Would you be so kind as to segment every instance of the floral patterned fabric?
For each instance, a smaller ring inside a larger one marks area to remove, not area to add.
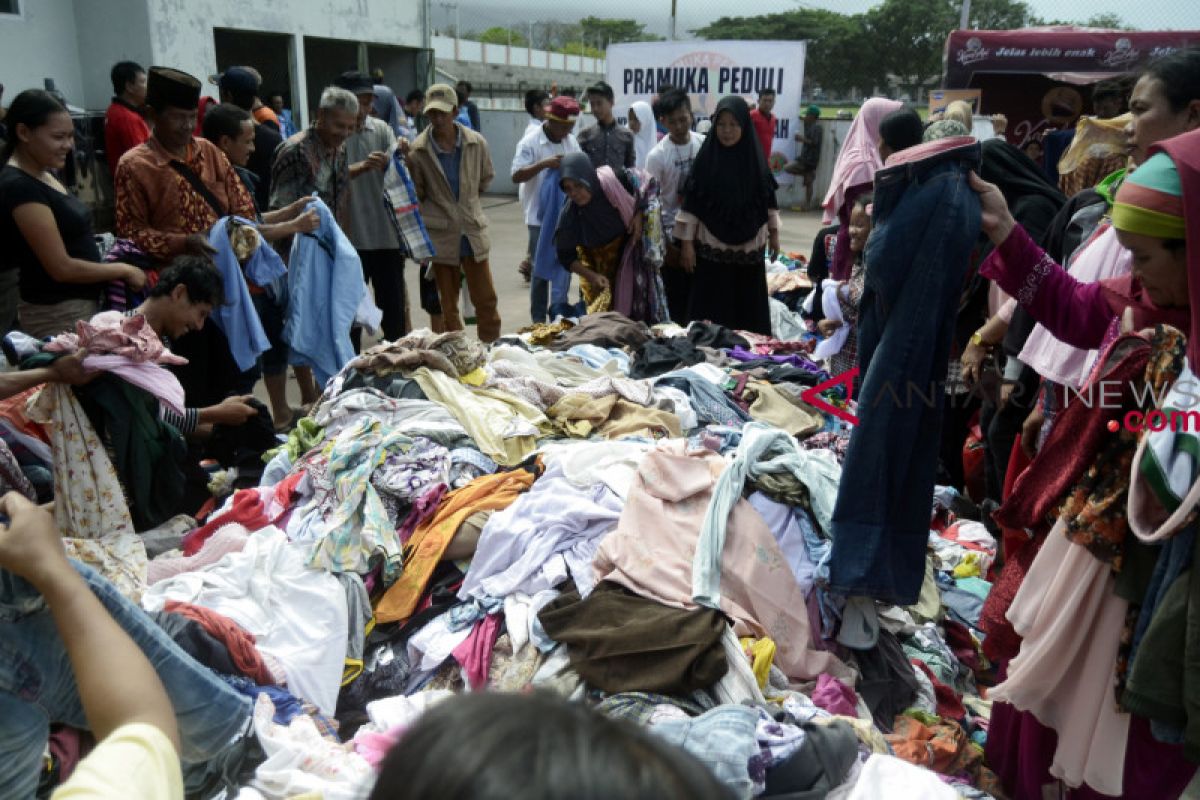
[[[138,603],[146,585],[147,555],[142,541],[136,534],[116,471],[96,433],[70,387],[62,384],[49,384],[30,399],[27,412],[30,419],[43,425],[48,433],[52,450],[55,498],[54,511],[56,524],[64,538],[67,554],[95,568],[125,596]]]

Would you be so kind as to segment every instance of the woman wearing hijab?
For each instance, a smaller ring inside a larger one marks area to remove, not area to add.
[[[615,310],[632,319],[653,324],[668,319],[660,273],[662,250],[661,225],[657,211],[656,185],[645,174],[635,170],[615,171],[606,165],[596,169],[587,154],[576,152],[564,156],[560,171],[559,183],[567,199],[556,226],[554,240],[559,262],[581,278],[581,288],[588,314]],[[646,238],[653,238],[657,232],[657,246],[647,246]]]
[[[856,196],[872,191],[874,175],[883,165],[879,152],[879,125],[888,114],[903,108],[903,103],[883,98],[871,98],[864,103],[854,120],[836,160],[830,186],[822,204],[824,210],[823,223],[827,225],[837,219],[840,224],[830,268],[830,277],[836,280],[848,280],[854,258],[849,251],[849,220]]]
[[[1019,652],[1006,667],[1006,679],[989,693],[995,702],[987,754],[1013,796],[1033,796],[1052,776],[1107,796],[1178,797],[1196,770],[1185,758],[1200,749],[1198,695],[1186,671],[1200,659],[1200,641],[1187,634],[1200,624],[1200,574],[1184,566],[1194,552],[1194,527],[1187,524],[1198,500],[1197,437],[1171,422],[1154,428],[1151,410],[1195,411],[1195,370],[1200,363],[1200,318],[1190,312],[1200,301],[1200,132],[1192,131],[1150,148],[1150,157],[1124,181],[1115,198],[1111,222],[1121,245],[1132,253],[1132,275],[1082,285],[1031,243],[1009,214],[999,189],[976,179],[985,230],[998,248],[983,268],[1056,335],[1077,346],[1103,351],[1089,382],[1102,381],[1103,404],[1071,403],[996,518],[1003,526],[1044,530],[1047,519],[1056,522],[1039,547],[1027,545],[1021,554],[1036,552],[1024,575],[1011,582],[1006,617],[1019,641]],[[981,621],[994,639],[990,596]],[[1123,330],[1151,327],[1149,335],[1117,335]],[[1146,430],[1129,429],[1130,420],[1148,419]],[[1003,574],[992,595],[1006,584]]]
[[[637,169],[645,170],[647,156],[657,142],[657,129],[654,123],[654,117],[650,104],[643,101],[637,101],[632,104],[629,113],[628,126],[635,136],[636,159],[635,165]]]
[[[707,320],[734,329],[772,335],[763,253],[764,244],[773,253],[779,250],[779,219],[775,194],[776,182],[769,171],[753,129],[747,103],[741,97],[729,96],[719,102],[713,117],[713,133],[701,146],[685,186],[682,209],[676,219],[674,234],[681,246],[681,267],[694,274],[689,314],[692,320]]]

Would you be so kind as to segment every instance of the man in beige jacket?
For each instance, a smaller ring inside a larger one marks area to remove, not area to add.
[[[483,212],[480,196],[490,183],[494,174],[488,146],[482,135],[455,122],[459,102],[455,91],[446,84],[437,84],[427,89],[424,113],[431,124],[415,139],[408,156],[408,163],[423,219],[434,246],[433,263],[446,332],[465,328],[459,310],[459,288],[464,274],[470,299],[476,310],[478,337],[482,342],[492,342],[499,336],[501,323],[488,259],[490,243],[487,231],[488,221]]]

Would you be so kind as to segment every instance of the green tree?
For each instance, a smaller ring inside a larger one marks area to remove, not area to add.
[[[583,35],[587,41],[610,43],[654,41],[662,41],[664,37],[646,33],[644,24],[631,19],[608,19],[589,16],[579,20]]]
[[[1117,13],[1103,13],[1094,15],[1082,24],[1089,27],[1119,30],[1133,30]]]
[[[919,99],[922,91],[935,84],[942,71],[944,46],[949,33],[960,26],[960,0],[885,0],[881,4],[866,12],[868,35],[871,51],[879,56],[880,65],[896,83],[906,89],[914,99]],[[1024,27],[1034,21],[1027,4],[1019,0],[975,0],[970,11],[970,27],[980,29],[1014,29]]]
[[[527,39],[517,31],[512,29],[495,26],[478,33],[470,34],[467,38],[490,44],[506,45],[511,43],[511,46],[524,47],[528,45]]]
[[[804,75],[807,82],[834,93],[848,92],[853,89],[869,92],[884,79],[884,74],[875,68],[875,59],[862,57],[867,51],[865,17],[861,15],[846,15],[822,9],[800,9],[792,11],[748,17],[723,17],[692,33],[703,38],[712,39],[809,41]]]
[[[570,55],[578,55],[591,58],[605,58],[605,52],[588,44],[581,42],[568,42],[561,46],[558,50],[563,53]]]

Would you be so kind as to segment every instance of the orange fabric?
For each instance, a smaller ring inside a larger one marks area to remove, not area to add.
[[[277,115],[271,107],[263,105],[253,111],[253,117],[257,123],[262,124],[270,122],[275,124],[276,128],[281,130],[280,123]]]
[[[0,400],[0,416],[14,429],[22,433],[49,443],[49,437],[43,426],[29,419],[26,410],[29,400],[41,390],[44,385],[39,385]]]
[[[449,544],[465,520],[477,511],[498,511],[506,508],[532,486],[536,476],[524,470],[516,470],[481,477],[445,496],[432,517],[417,527],[405,548],[402,575],[384,594],[374,611],[379,624],[406,619],[411,616],[433,572]]]

